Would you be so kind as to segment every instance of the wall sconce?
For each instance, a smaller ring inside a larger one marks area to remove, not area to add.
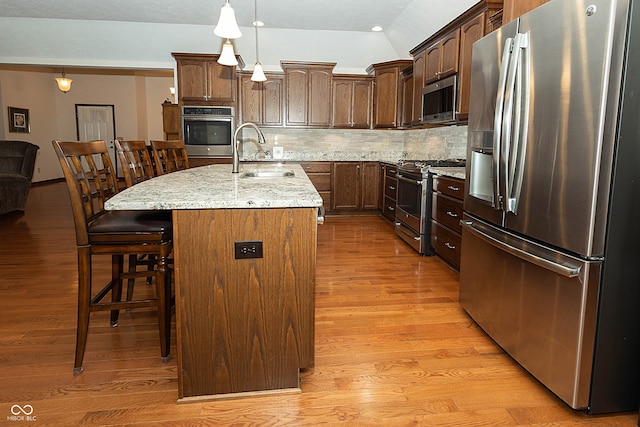
[[[169,88],[171,96],[171,101],[174,102],[175,102],[175,94],[176,92],[175,87],[171,87]]]
[[[241,37],[242,34],[237,24],[235,16],[235,11],[231,6],[228,0],[225,3],[221,8],[219,20],[214,30],[214,34],[222,38],[227,39],[233,39]]]
[[[69,92],[71,87],[71,84],[73,80],[65,77],[65,73],[63,69],[62,73],[62,77],[56,78],[55,79],[57,83],[59,90],[65,93]]]

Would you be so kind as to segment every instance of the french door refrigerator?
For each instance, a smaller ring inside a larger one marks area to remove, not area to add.
[[[595,413],[638,410],[640,374],[640,21],[639,0],[552,0],[478,41],[473,48],[467,160],[467,188],[465,193],[460,281],[460,304],[484,331],[531,374],[573,408]]]

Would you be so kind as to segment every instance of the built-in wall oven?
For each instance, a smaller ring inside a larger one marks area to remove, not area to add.
[[[432,183],[428,172],[430,167],[459,167],[465,165],[465,160],[453,159],[445,160],[403,160],[398,163],[397,176],[397,194],[395,216],[395,230],[397,235],[421,254],[430,256],[435,254],[430,245],[430,223]]]
[[[181,122],[184,142],[186,146],[187,152],[190,157],[232,157],[232,139],[235,128],[233,107],[219,106],[221,107],[207,106],[181,106]]]

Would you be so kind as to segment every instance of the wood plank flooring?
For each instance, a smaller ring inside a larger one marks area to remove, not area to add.
[[[72,376],[76,315],[76,254],[74,233],[66,187],[62,182],[33,186],[25,213],[0,216],[0,411],[0,425],[67,426],[137,425],[142,426],[308,426],[312,425],[389,426],[636,426],[637,413],[590,416],[571,410],[510,359],[471,321],[458,304],[458,275],[436,257],[420,257],[394,235],[391,225],[379,217],[329,217],[319,228],[317,269],[316,350],[315,369],[301,373],[302,394],[265,396],[235,400],[177,404],[177,372],[174,339],[171,361],[165,365],[160,360],[154,312],[141,310],[122,313],[118,328],[109,328],[107,313],[93,313],[82,376]],[[32,407],[35,421],[20,420],[15,405]],[[108,258],[100,262],[99,276],[109,275]],[[144,283],[135,289],[146,292]]]

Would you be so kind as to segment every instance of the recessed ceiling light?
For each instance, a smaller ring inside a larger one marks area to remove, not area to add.
[[[252,22],[252,25],[255,26],[260,27],[264,26],[264,22],[259,20],[257,21]]]
[[[384,29],[380,26],[375,26],[371,28],[371,31],[375,32],[379,32],[383,30]]]

